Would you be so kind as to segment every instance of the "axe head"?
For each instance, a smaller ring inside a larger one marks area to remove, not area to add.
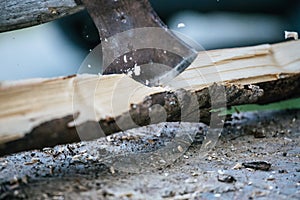
[[[148,86],[153,86],[164,85],[184,70],[194,61],[197,56],[197,51],[193,49],[171,32],[154,11],[147,0],[82,0],[82,1],[93,20],[98,30],[101,42],[103,58],[102,69],[100,73],[105,74],[111,74],[126,73],[136,80]]]

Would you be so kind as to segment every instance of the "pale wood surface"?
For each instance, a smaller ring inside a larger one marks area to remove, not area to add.
[[[76,4],[75,0],[42,0],[44,1],[38,0],[0,0],[0,32],[4,32],[27,27],[40,24],[54,20],[64,16],[70,15],[80,11],[84,9],[84,7]]]
[[[215,50],[204,52],[200,52],[196,61],[178,77],[174,79],[173,84],[180,87],[184,82],[198,89],[208,84],[215,82],[225,82],[247,84],[253,84],[258,82],[274,80],[277,79],[279,74],[298,73],[300,68],[299,64],[300,60],[300,42],[296,41],[294,42],[288,42],[271,45],[262,45],[250,47]]]
[[[150,88],[139,83],[125,75],[107,75],[103,76],[91,75],[85,75],[65,77],[61,77],[49,79],[38,79],[4,82],[0,83],[0,145],[20,138],[29,133],[35,128],[46,122],[57,119],[61,119],[79,113],[76,120],[76,125],[82,124],[88,121],[96,121],[107,120],[108,118],[115,119],[127,112],[135,105],[142,103],[145,98],[155,94],[171,91],[176,91],[182,88],[191,92],[196,91],[200,91],[216,83],[222,84],[229,87],[234,86],[236,90],[239,88],[243,89],[245,85],[266,83],[279,80],[278,87],[281,87],[282,81],[300,73],[300,41],[293,41],[270,45],[263,45],[250,47],[216,50],[205,52],[200,52],[198,57],[193,64],[166,86]],[[274,101],[285,98],[285,93],[274,98],[268,97],[268,101]],[[246,96],[244,100],[240,100],[238,104],[255,102],[258,99],[248,100]],[[292,93],[299,90],[298,86],[285,89]],[[75,126],[74,120],[69,120],[68,124],[66,128],[71,128]],[[284,91],[284,88],[272,88],[276,91],[270,94],[276,95],[277,90]],[[93,108],[94,115],[90,115],[89,110]],[[297,96],[297,94],[288,94],[291,96]],[[235,104],[233,100],[230,104]]]

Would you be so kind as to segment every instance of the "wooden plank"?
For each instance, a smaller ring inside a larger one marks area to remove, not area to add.
[[[83,75],[45,79],[38,79],[7,82],[1,82],[0,87],[0,154],[9,153],[22,150],[52,146],[56,144],[78,141],[82,139],[90,139],[147,124],[152,123],[157,123],[161,121],[181,121],[183,114],[181,110],[184,106],[186,117],[199,109],[200,118],[195,119],[185,118],[184,120],[198,121],[209,123],[211,115],[211,100],[218,101],[218,97],[212,97],[211,94],[217,94],[223,88],[226,95],[227,106],[254,103],[268,103],[300,96],[300,41],[291,41],[272,45],[262,45],[250,47],[216,50],[200,53],[193,64],[166,86],[158,87],[147,87],[137,82],[125,75],[106,75],[100,77],[96,75]],[[192,101],[190,97],[196,97],[196,103]],[[164,109],[166,120],[161,114]],[[83,130],[84,134],[78,135]],[[149,115],[155,116],[150,119]]]
[[[73,0],[42,0],[44,1],[36,0],[2,0],[0,3],[0,32],[4,32],[32,26],[40,24],[54,20],[60,18],[64,16],[70,15],[80,11],[84,9],[84,7],[78,3],[75,3],[79,1]]]

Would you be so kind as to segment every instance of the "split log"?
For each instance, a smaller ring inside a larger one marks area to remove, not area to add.
[[[84,6],[81,5],[79,0],[45,0],[41,1],[37,0],[2,0],[0,3],[0,32],[9,31],[22,28],[29,27],[47,22],[84,10]]]
[[[37,79],[7,82],[1,82],[0,87],[0,155],[25,150],[45,147],[99,137],[139,126],[166,121],[189,121],[210,123],[212,116],[211,108],[253,103],[263,104],[300,96],[300,41],[291,41],[272,45],[263,45],[248,47],[216,50],[205,52],[200,52],[193,64],[166,86],[158,87],[147,87],[135,81],[126,75],[81,75],[48,79]]]

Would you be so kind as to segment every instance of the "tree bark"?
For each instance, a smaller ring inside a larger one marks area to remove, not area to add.
[[[30,0],[2,0],[0,3],[0,32],[10,31],[22,28],[24,28],[44,23],[60,18],[64,16],[70,15],[83,10],[85,8],[79,3],[75,3],[79,0],[46,0],[42,1]]]
[[[291,41],[272,45],[262,45],[250,47],[216,50],[205,52],[199,52],[198,57],[192,65],[167,85],[159,87],[148,87],[137,82],[125,75],[78,75],[48,79],[35,79],[0,83],[0,155],[10,153],[60,144],[92,139],[136,127],[166,121],[181,121],[210,123],[213,115],[211,111],[220,108],[243,104],[264,104],[300,96],[300,41]]]

